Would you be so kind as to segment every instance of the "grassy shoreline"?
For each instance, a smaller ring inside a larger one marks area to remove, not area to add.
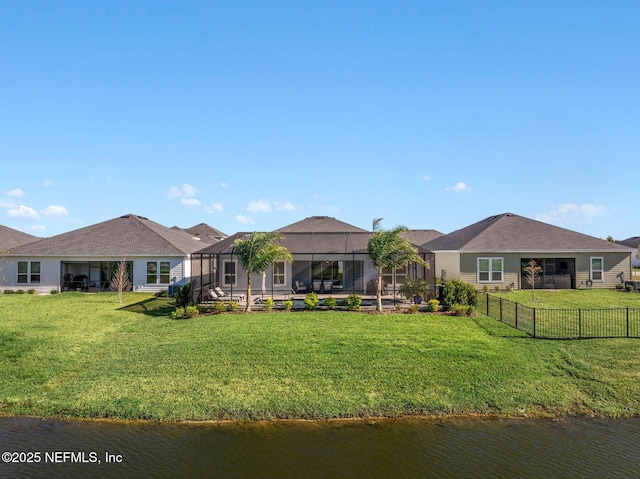
[[[567,341],[533,340],[484,316],[476,319],[426,315],[390,314],[381,316],[343,312],[312,312],[211,315],[178,322],[167,318],[170,302],[135,293],[126,294],[124,308],[112,294],[87,295],[72,293],[58,296],[0,297],[0,415],[109,420],[190,421],[378,419],[404,417],[493,416],[504,417],[557,417],[576,415],[611,417],[640,417],[640,341],[631,339]]]

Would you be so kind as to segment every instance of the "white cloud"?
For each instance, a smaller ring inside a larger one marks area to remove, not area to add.
[[[274,204],[276,210],[279,211],[292,211],[298,209],[290,202],[283,202],[275,201]]]
[[[463,191],[472,192],[471,188],[466,185],[467,184],[463,182],[459,182],[454,186],[445,188],[445,191],[461,192]]]
[[[53,185],[54,184],[52,180],[46,179],[43,183],[42,185],[45,187],[48,187]]]
[[[236,221],[242,224],[253,224],[253,219],[249,217],[242,215],[240,215],[240,214],[235,217]]]
[[[253,212],[269,212],[271,209],[270,203],[263,199],[259,200],[250,202],[247,208],[248,211]]]
[[[39,216],[37,212],[32,208],[20,204],[17,208],[8,210],[7,213],[8,216],[14,218],[19,218],[39,220]]]
[[[225,182],[221,182],[220,185],[223,189],[227,189],[228,188],[228,184]]]
[[[223,206],[218,203],[214,203],[210,205],[206,205],[203,207],[204,211],[209,213],[222,212],[223,210]]]
[[[534,219],[547,223],[562,226],[579,223],[589,223],[594,221],[604,215],[606,209],[603,205],[584,204],[580,205],[573,203],[564,204],[553,206],[549,212],[536,215]]]
[[[423,176],[422,179],[424,181],[430,181],[431,179],[431,177],[429,176]]]
[[[0,207],[5,208],[14,208],[17,206],[16,203],[12,200],[4,198],[0,198]]]
[[[44,216],[52,218],[61,218],[69,216],[66,207],[58,205],[51,205],[44,209],[39,212]]]
[[[9,196],[12,197],[16,197],[16,198],[24,196],[25,193],[20,188],[16,188],[6,193],[8,197]]]
[[[198,206],[202,205],[201,201],[195,198],[183,198],[179,201],[182,205],[191,206]]]
[[[175,186],[171,186],[167,196],[170,198],[174,197],[185,198],[191,198],[196,196],[200,192],[193,186],[186,183],[179,188]]]

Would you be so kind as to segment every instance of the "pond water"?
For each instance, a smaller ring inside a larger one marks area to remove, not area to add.
[[[370,421],[180,424],[119,423],[41,420],[28,418],[0,418],[0,478],[124,478],[148,477],[161,478],[187,477],[195,478],[476,478],[640,478],[640,420],[569,419],[561,421],[476,419],[409,419]]]

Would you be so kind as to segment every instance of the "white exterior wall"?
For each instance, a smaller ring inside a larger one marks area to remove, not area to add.
[[[61,290],[61,265],[66,262],[73,263],[82,263],[104,261],[121,261],[123,257],[4,257],[0,262],[0,290],[4,291],[6,289],[21,290],[35,289],[39,294],[49,293],[54,289]],[[168,289],[171,285],[181,286],[190,275],[190,262],[189,258],[165,257],[145,257],[143,258],[123,258],[127,261],[133,261],[133,273],[131,279],[134,291],[146,291],[155,292]],[[150,261],[158,262],[163,261],[169,261],[171,266],[170,285],[160,284],[146,284],[147,263]],[[18,261],[25,261],[30,262],[39,261],[41,265],[40,283],[18,283]]]

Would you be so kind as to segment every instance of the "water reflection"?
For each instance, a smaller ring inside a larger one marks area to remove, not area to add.
[[[557,422],[525,420],[453,419],[441,420],[408,419],[371,422],[202,424],[133,424],[45,421],[21,418],[0,418],[0,452],[41,452],[40,462],[27,464],[0,463],[0,478],[22,477],[94,477],[107,478],[140,477],[171,478],[175,477],[264,478],[298,477],[319,478],[452,478],[471,477],[494,478],[621,478],[640,477],[640,420],[617,420],[575,419]],[[85,453],[84,459],[97,458],[101,463],[74,463],[60,452]],[[108,452],[112,459],[121,456],[121,462],[106,463]]]

